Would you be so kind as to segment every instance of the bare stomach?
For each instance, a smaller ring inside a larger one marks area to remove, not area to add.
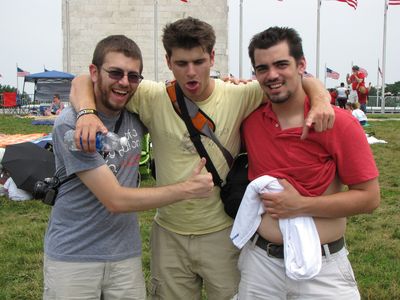
[[[338,239],[344,235],[346,228],[346,218],[320,218],[314,217],[314,221],[318,232],[321,244],[329,243]],[[281,232],[279,227],[278,220],[274,219],[268,214],[264,214],[260,225],[257,231],[263,238],[277,244],[282,244],[283,240]],[[331,183],[331,184],[325,192],[324,195],[331,194],[342,191],[343,186],[337,178]]]

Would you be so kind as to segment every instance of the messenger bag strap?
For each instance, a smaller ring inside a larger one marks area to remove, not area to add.
[[[176,81],[166,83],[167,92],[175,110],[180,117],[183,118],[180,107],[177,100],[177,88],[179,87],[190,118],[193,125],[195,129],[201,134],[210,138],[218,147],[221,151],[229,167],[231,167],[233,162],[233,158],[231,154],[220,142],[214,132],[215,130],[215,125],[211,118],[204,112],[192,101],[183,95],[183,93]]]
[[[200,157],[206,157],[206,169],[213,175],[213,179],[214,185],[221,187],[222,181],[215,167],[204,146],[201,140],[200,134],[198,130],[197,130],[192,122],[192,119],[190,118],[188,110],[185,103],[183,93],[181,89],[178,84],[175,84],[176,93],[176,97],[179,107],[181,114],[181,116],[185,123],[190,135],[190,138],[194,145]]]

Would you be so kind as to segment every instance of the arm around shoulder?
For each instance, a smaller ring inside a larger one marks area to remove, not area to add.
[[[70,101],[76,111],[83,109],[96,109],[94,98],[93,84],[89,75],[79,75],[72,80],[71,84],[70,97]]]
[[[95,140],[96,132],[101,132],[106,133],[108,130],[95,114],[91,113],[92,114],[83,114],[79,116],[76,124],[75,137],[75,141],[78,148],[89,152],[95,152]],[[72,80],[70,94],[70,101],[76,112],[87,110],[95,111],[96,107],[95,105],[93,85],[90,75],[81,75],[76,77]]]
[[[311,104],[311,109],[308,114],[304,122],[303,132],[302,139],[306,139],[309,129],[313,124],[315,131],[319,132],[324,131],[333,127],[335,116],[334,111],[330,103],[331,98],[329,93],[318,79],[309,77],[310,78],[303,78],[302,84],[304,89],[310,100]]]

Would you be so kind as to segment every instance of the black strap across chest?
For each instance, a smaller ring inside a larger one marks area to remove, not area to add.
[[[201,137],[199,131],[195,127],[192,122],[191,118],[190,118],[188,110],[185,104],[184,96],[182,91],[178,84],[175,84],[177,100],[181,112],[181,116],[185,123],[189,132],[191,141],[192,141],[200,157],[206,158],[206,169],[213,175],[213,179],[214,185],[221,186],[223,181],[221,179],[215,167],[204,146],[201,141]]]

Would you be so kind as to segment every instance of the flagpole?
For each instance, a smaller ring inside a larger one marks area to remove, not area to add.
[[[16,67],[17,73],[16,73],[17,87],[17,95],[18,93],[18,65],[16,62]]]
[[[320,46],[320,12],[321,0],[317,0],[317,32],[316,51],[316,78],[319,78],[319,72]],[[326,69],[325,70],[326,72]]]
[[[158,0],[154,0],[154,79],[157,83],[158,81]]]
[[[378,101],[379,97],[379,74],[380,76],[379,72],[380,68],[379,59],[378,57],[378,63],[377,74],[377,78],[376,93],[376,98]]]
[[[242,75],[242,57],[243,55],[242,50],[243,30],[243,0],[240,0],[240,7],[239,26],[239,78],[243,78]]]
[[[66,53],[66,70],[67,72],[71,72],[71,38],[70,19],[70,4],[69,0],[66,0],[65,3],[65,17],[66,39],[65,37],[66,43],[66,47],[65,45]]]
[[[382,64],[382,80],[381,95],[382,99],[381,104],[381,112],[384,113],[385,111],[385,71],[386,55],[386,38],[387,20],[388,2],[385,0],[384,15],[384,21],[383,40],[383,45]]]
[[[324,81],[324,86],[326,89],[326,83],[327,73],[327,69],[326,64],[325,62],[325,66]]]

